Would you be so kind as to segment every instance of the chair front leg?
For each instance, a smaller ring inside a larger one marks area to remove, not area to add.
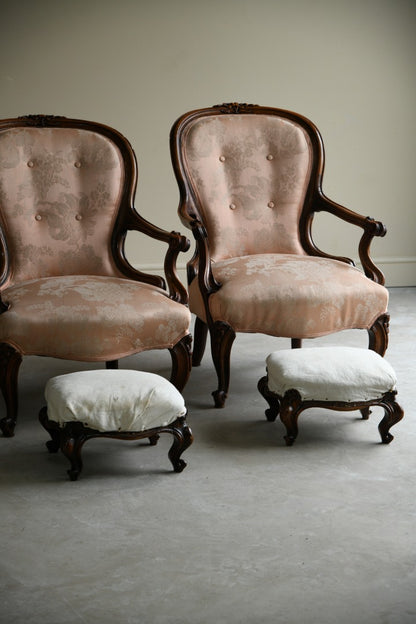
[[[377,353],[383,357],[388,347],[388,343],[389,323],[390,318],[389,314],[384,314],[377,318],[377,319],[373,325],[368,331],[369,337],[369,348]]]
[[[234,330],[226,323],[220,321],[215,323],[210,329],[211,345],[211,351],[214,365],[217,373],[218,381],[218,389],[211,394],[214,397],[215,407],[220,408],[224,407],[228,392],[230,377],[230,364],[231,348],[236,336]]]
[[[172,361],[172,368],[170,382],[177,388],[179,392],[182,392],[189,378],[192,366],[191,355],[192,338],[190,334],[186,334],[172,349],[169,349]]]
[[[22,355],[10,345],[6,343],[0,343],[0,388],[4,398],[6,406],[6,416],[0,420],[0,429],[5,437],[10,437],[14,436],[14,431],[17,419],[18,403],[18,374],[22,359]]]

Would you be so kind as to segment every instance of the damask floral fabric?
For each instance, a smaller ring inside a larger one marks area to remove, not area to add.
[[[110,252],[110,238],[117,211],[124,178],[121,156],[116,146],[107,138],[91,131],[61,128],[28,128],[11,129],[0,133],[0,210],[1,224],[6,237],[10,256],[13,260],[10,283],[28,280],[43,276],[54,276],[64,274],[80,274],[119,275]]]
[[[302,338],[312,338],[346,329],[356,328],[369,329],[380,315],[386,312],[388,303],[388,290],[369,279],[358,269],[340,261],[330,259],[289,254],[260,254],[229,259],[211,264],[215,279],[222,284],[221,288],[209,298],[210,312],[214,321],[224,321],[230,324],[236,332],[257,332],[281,337]],[[190,286],[190,308],[200,319],[207,320],[196,278]]]
[[[293,253],[304,254],[299,238],[298,224],[309,179],[311,164],[311,148],[309,138],[303,129],[295,123],[274,116],[242,115],[231,115],[211,116],[191,123],[184,141],[185,166],[190,177],[202,219],[207,229],[212,257],[216,261],[227,258],[257,253]]]
[[[0,316],[0,342],[11,343],[21,354],[34,354],[83,361],[103,361],[116,359],[148,349],[171,348],[187,333],[190,323],[190,314],[187,307],[170,299],[164,291],[150,285],[141,284],[131,280],[99,276],[60,276],[28,281],[5,289],[2,293],[2,300],[10,304],[10,309]],[[86,318],[88,322],[88,331],[86,336]]]

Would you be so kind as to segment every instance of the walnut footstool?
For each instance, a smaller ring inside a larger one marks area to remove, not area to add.
[[[257,387],[271,407],[265,411],[268,421],[274,421],[278,414],[286,429],[285,441],[288,446],[293,445],[298,433],[297,419],[300,413],[307,408],[319,407],[343,411],[360,410],[363,419],[368,419],[371,406],[381,406],[384,410],[385,414],[378,427],[382,442],[388,445],[394,438],[388,430],[403,418],[403,411],[396,401],[396,375],[391,365],[378,354],[371,350],[349,347],[319,347],[277,351],[270,354],[266,360],[267,376],[260,379]]]
[[[84,443],[94,437],[115,438],[125,440],[149,439],[151,445],[155,445],[161,433],[166,432],[174,435],[174,440],[168,454],[175,472],[181,472],[187,464],[181,457],[182,452],[193,442],[193,435],[185,419],[187,411],[182,395],[169,381],[155,374],[131,370],[115,370],[110,369],[77,372],[55,377],[47,382],[45,390],[47,405],[41,409],[38,419],[53,439],[46,443],[49,452],[57,452],[59,447],[72,464],[68,474],[71,480],[76,481],[82,469],[81,449]]]

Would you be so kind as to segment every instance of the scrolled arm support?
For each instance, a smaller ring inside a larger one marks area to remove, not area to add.
[[[360,227],[364,230],[359,243],[358,252],[363,269],[366,276],[375,282],[384,285],[385,280],[382,271],[375,265],[370,257],[370,246],[374,237],[382,237],[386,235],[387,230],[383,223],[372,218],[364,216],[330,200],[322,194],[321,194],[313,209],[314,212],[325,211],[353,225]]]
[[[190,246],[190,242],[188,238],[175,231],[170,232],[162,229],[149,222],[142,217],[133,209],[132,209],[125,224],[125,229],[121,237],[123,245],[127,231],[138,231],[154,239],[164,242],[168,245],[168,249],[165,255],[164,265],[164,269],[166,280],[160,276],[145,274],[129,265],[129,273],[133,279],[135,277],[166,290],[166,281],[168,286],[170,298],[176,301],[184,304],[188,304],[188,295],[186,289],[179,279],[176,268],[177,257],[180,252],[186,252]],[[122,252],[118,254],[125,266],[127,261]]]
[[[176,267],[177,258],[180,252],[186,252],[190,246],[190,241],[178,232],[172,231],[170,234],[169,240],[167,241],[169,246],[165,256],[164,268],[167,282],[169,288],[170,298],[181,303],[186,304],[188,303],[188,294],[186,289],[178,278]]]
[[[360,241],[358,250],[361,263],[366,276],[375,282],[384,285],[385,279],[381,270],[375,265],[370,257],[369,253],[371,242],[374,237],[384,237],[387,231],[385,225],[369,217],[366,217],[365,222],[365,226],[363,226],[364,231]]]
[[[198,219],[194,219],[190,224],[196,241],[199,260],[198,276],[201,292],[205,292],[209,295],[219,290],[221,284],[216,281],[213,275],[211,267],[211,260],[208,245],[208,236],[205,227]]]

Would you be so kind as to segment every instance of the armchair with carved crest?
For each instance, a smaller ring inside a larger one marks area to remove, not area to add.
[[[373,237],[386,235],[383,223],[356,213],[328,199],[322,191],[324,149],[320,133],[311,121],[294,112],[263,106],[232,103],[191,111],[181,116],[172,127],[170,140],[172,161],[180,192],[179,215],[183,224],[192,230],[196,241],[195,253],[188,264],[190,309],[196,316],[194,339],[193,366],[200,364],[209,330],[212,356],[218,378],[218,388],[213,392],[216,408],[224,405],[229,387],[231,347],[238,332],[250,332],[290,338],[293,349],[300,347],[303,340],[355,328],[369,331],[369,348],[384,356],[388,344],[388,292],[384,286],[384,276],[370,258],[369,251]],[[323,211],[362,229],[358,250],[362,270],[355,267],[351,259],[325,253],[313,242],[312,231],[314,214]]]
[[[181,392],[187,381],[191,368],[188,296],[176,273],[176,260],[179,253],[188,249],[189,240],[176,232],[167,232],[146,221],[134,208],[137,173],[135,154],[129,142],[116,130],[98,123],[53,116],[35,115],[0,121],[0,249],[1,253],[0,308],[0,387],[6,403],[6,416],[0,420],[0,428],[5,436],[13,436],[17,414],[17,380],[23,355],[38,355],[85,362],[105,362],[108,368],[117,368],[119,358],[150,349],[169,349],[172,361],[171,381]],[[165,277],[144,273],[134,268],[124,255],[126,234],[133,230],[167,244],[165,259]]]

